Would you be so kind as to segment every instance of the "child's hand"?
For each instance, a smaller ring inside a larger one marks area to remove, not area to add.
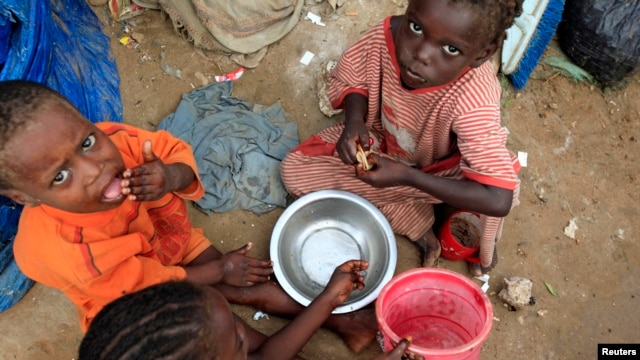
[[[410,340],[403,338],[394,348],[394,349],[390,351],[380,355],[374,359],[377,360],[400,360],[406,358],[412,360],[425,360],[422,356],[416,354],[410,353],[405,353],[408,348],[410,344]]]
[[[368,269],[369,265],[367,261],[361,260],[350,260],[337,267],[334,271],[323,293],[333,299],[331,304],[334,308],[344,303],[354,289],[362,290],[364,287],[364,278],[361,274],[361,271]]]
[[[122,193],[128,196],[129,199],[135,201],[142,201],[157,200],[169,192],[179,190],[179,184],[194,176],[193,172],[190,167],[184,164],[175,164],[167,165],[153,153],[151,141],[147,140],[143,145],[142,154],[144,160],[144,164],[134,168],[125,170],[123,174],[122,187]]]
[[[353,122],[351,123],[347,123],[336,145],[336,149],[340,157],[345,164],[355,164],[357,161],[356,155],[357,149],[357,145],[360,144],[364,150],[369,150],[369,134],[368,130],[364,124],[364,122]]]
[[[130,200],[138,201],[155,200],[163,196],[168,192],[167,177],[167,166],[152,152],[151,141],[144,141],[142,152],[144,164],[131,169],[126,169],[123,174],[122,188],[123,187],[122,193],[128,196]]]
[[[377,154],[370,154],[367,159],[372,168],[369,170],[364,170],[361,164],[356,165],[356,177],[375,187],[382,188],[403,185],[402,181],[405,171],[410,168],[408,166]]]
[[[227,253],[222,256],[223,272],[222,282],[229,285],[243,287],[250,286],[268,281],[273,272],[272,261],[266,260],[261,260],[246,256],[249,250],[253,247],[253,243],[249,243],[244,246],[236,250]]]

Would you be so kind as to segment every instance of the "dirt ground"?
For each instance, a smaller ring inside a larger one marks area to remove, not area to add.
[[[637,157],[640,152],[640,73],[618,89],[605,89],[552,74],[550,67],[539,65],[524,90],[515,92],[508,81],[504,80],[503,121],[510,131],[509,149],[528,153],[528,165],[519,173],[522,181],[520,204],[508,216],[502,239],[498,245],[499,263],[492,273],[488,293],[494,308],[493,329],[482,349],[482,359],[583,359],[596,358],[597,343],[640,342],[640,251],[635,241],[640,234],[637,222],[640,184]],[[281,40],[270,46],[267,55],[256,69],[248,69],[235,84],[234,95],[250,102],[268,105],[278,101],[298,122],[300,139],[341,120],[341,115],[328,118],[320,112],[316,95],[316,78],[322,61],[336,60],[342,51],[363,32],[386,15],[403,13],[403,8],[393,0],[350,0],[332,16],[324,18],[325,28],[303,19]],[[139,16],[136,31],[145,36],[139,47],[132,50],[120,44],[121,27],[107,21],[105,9],[96,6],[96,11],[104,23],[119,67],[125,122],[153,130],[164,117],[173,112],[183,94],[203,85],[198,72],[209,78],[235,70],[238,66],[223,56],[206,59],[173,32],[170,20],[157,11],[149,11]],[[81,337],[74,308],[59,291],[36,285],[21,302],[0,315],[0,359],[74,359]],[[226,252],[251,241],[256,243],[253,256],[267,258],[271,231],[282,209],[258,216],[244,210],[208,216],[192,208],[193,223],[204,230],[215,246]],[[359,355],[351,353],[339,338],[330,332],[321,329],[301,352],[306,359],[371,359],[381,351],[375,344]],[[532,280],[536,304],[517,311],[510,311],[497,296],[504,278],[519,276]],[[403,237],[398,237],[398,273],[417,266],[419,262],[416,248]],[[272,333],[285,324],[285,320],[274,318],[252,321],[255,309],[234,305],[235,310],[264,333]],[[469,275],[464,264],[440,259],[438,266]],[[161,70],[161,51],[166,52],[164,63],[183,72],[183,81]],[[299,61],[306,50],[316,55],[306,67]],[[571,220],[576,224],[575,238],[568,237],[564,232]],[[310,10],[320,14],[318,8],[306,7],[303,14]],[[557,297],[544,284],[549,283],[557,292]],[[356,16],[347,16],[345,12],[357,12]]]

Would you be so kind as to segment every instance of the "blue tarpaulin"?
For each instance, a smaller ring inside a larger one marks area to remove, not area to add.
[[[93,122],[105,121],[122,122],[122,103],[119,90],[119,77],[115,61],[110,49],[109,38],[102,32],[102,24],[85,0],[0,0],[0,80],[28,80],[42,83],[59,92],[70,100],[84,116]],[[22,207],[8,199],[0,196],[0,311],[4,311],[16,303],[34,283],[23,275],[16,265],[12,253],[12,242],[16,232],[19,217]]]

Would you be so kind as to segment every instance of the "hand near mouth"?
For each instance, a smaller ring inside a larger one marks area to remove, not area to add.
[[[142,153],[144,164],[124,171],[122,178],[122,193],[128,196],[131,201],[143,201],[156,200],[170,192],[182,190],[188,186],[195,179],[195,175],[192,169],[187,164],[177,163],[167,165],[153,152],[151,140],[148,140],[143,143]]]

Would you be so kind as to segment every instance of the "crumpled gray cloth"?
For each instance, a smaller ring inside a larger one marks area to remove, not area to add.
[[[201,180],[205,188],[205,196],[194,203],[205,213],[224,212],[239,209],[249,210],[257,214],[268,212],[278,206],[285,207],[287,193],[281,180],[279,171],[281,161],[287,153],[299,144],[297,123],[287,120],[288,115],[282,108],[279,102],[269,106],[248,103],[231,96],[233,81],[209,84],[184,95],[175,112],[163,119],[158,126],[158,130],[165,130],[192,145]]]
[[[231,60],[247,68],[256,68],[265,55],[269,45],[279,40],[292,30],[300,18],[304,2],[303,0],[262,0],[258,1],[250,0],[133,0],[137,5],[148,8],[160,8],[169,16],[178,35],[191,42],[198,48],[230,55]]]

